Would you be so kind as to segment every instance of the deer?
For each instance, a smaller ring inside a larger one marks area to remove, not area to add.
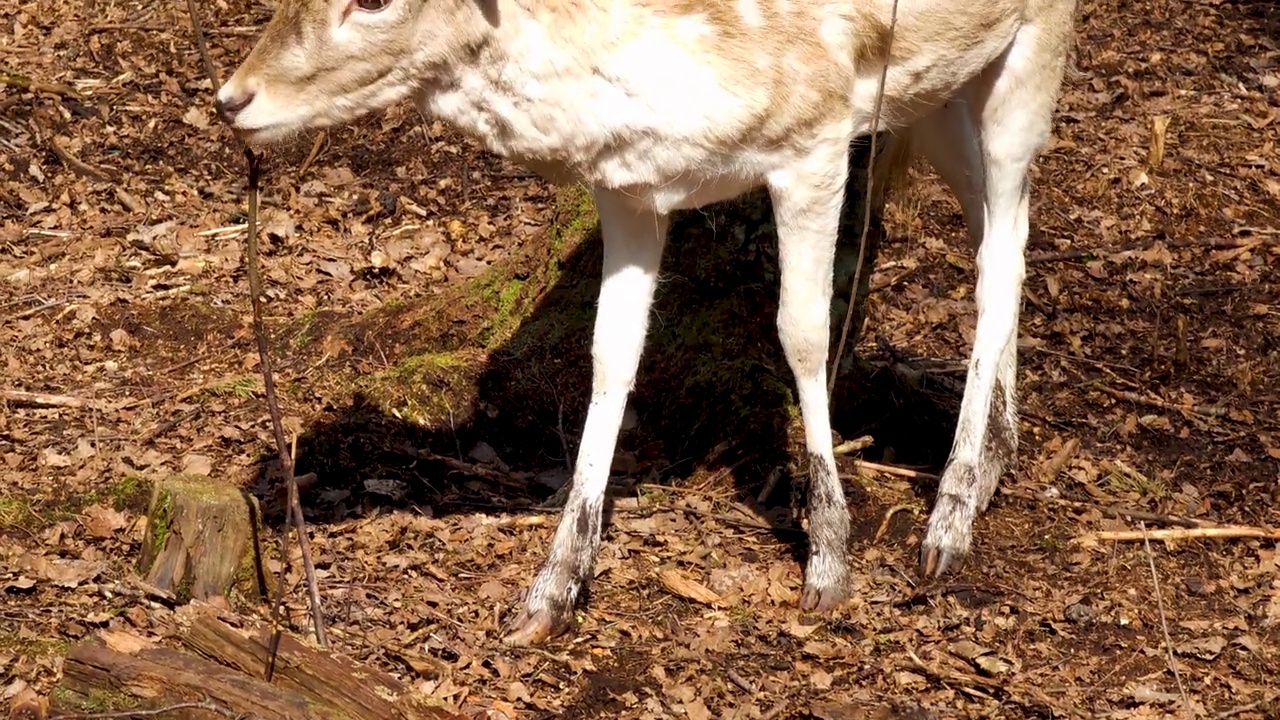
[[[833,451],[826,368],[835,253],[852,140],[882,128],[889,136],[884,158],[924,157],[956,196],[976,254],[976,328],[954,437],[920,547],[919,572],[930,578],[958,569],[970,550],[975,519],[985,510],[1017,454],[1016,347],[1029,227],[1029,168],[1048,143],[1073,31],[1076,0],[280,0],[257,43],[215,97],[216,112],[250,146],[268,146],[310,129],[346,124],[407,98],[424,114],[450,122],[492,151],[559,183],[582,183],[591,193],[601,233],[603,270],[593,331],[591,394],[568,494],[547,555],[504,630],[503,642],[514,647],[543,644],[568,629],[601,547],[604,498],[624,412],[634,384],[672,213],[720,202],[764,186],[771,201],[777,231],[780,284],[776,327],[794,382],[805,438],[808,553],[798,605],[803,612],[828,613],[848,599],[850,518]],[[877,179],[893,171],[876,160]]]

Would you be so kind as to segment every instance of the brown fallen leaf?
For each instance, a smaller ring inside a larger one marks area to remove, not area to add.
[[[127,514],[100,504],[94,504],[84,509],[80,522],[90,537],[99,538],[112,538],[117,531],[127,526],[129,522]]]
[[[71,559],[53,559],[28,553],[17,560],[18,566],[60,587],[73,588],[97,576],[105,567],[106,563]]]
[[[207,456],[199,454],[186,454],[182,460],[182,472],[202,476],[207,476],[211,473],[212,467],[212,459]]]
[[[708,588],[704,585],[689,578],[679,571],[672,569],[659,572],[659,578],[664,587],[671,593],[691,601],[711,606],[717,606],[722,600],[721,596]]]

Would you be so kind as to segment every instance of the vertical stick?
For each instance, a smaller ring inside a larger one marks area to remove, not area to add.
[[[851,287],[848,306],[828,379],[828,401],[834,391],[834,386],[842,355],[849,333],[860,283],[870,225],[870,209],[873,201],[874,177],[873,171],[877,152],[877,137],[885,87],[898,11],[898,0],[894,0],[892,7],[888,34],[890,39],[885,51],[886,55],[875,97],[870,134],[870,147],[864,196],[863,225],[861,230],[858,255]]]
[[[277,594],[270,613],[273,632],[270,655],[265,675],[269,682],[274,670],[274,663],[280,638],[279,611],[283,598],[288,552],[288,525],[296,528],[309,592],[309,597],[317,643],[323,650],[328,647],[315,570],[311,557],[293,464],[293,453],[286,442],[276,392],[265,327],[262,319],[261,284],[257,230],[258,201],[261,172],[260,158],[246,145],[243,150],[249,169],[247,240],[247,269],[255,339],[260,359],[266,398],[277,448],[281,472],[287,483],[288,497],[287,521],[281,539],[282,558]],[[208,52],[195,1],[186,0],[199,53],[214,95],[221,89],[216,72]]]

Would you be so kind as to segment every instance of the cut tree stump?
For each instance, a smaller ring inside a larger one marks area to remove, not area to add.
[[[106,630],[72,648],[63,666],[63,676],[54,697],[59,711],[91,712],[175,709],[161,717],[200,719],[223,717],[263,720],[469,720],[502,716],[486,709],[467,716],[427,704],[411,694],[408,687],[385,672],[312,648],[286,634],[281,637],[272,683],[262,680],[269,655],[269,627],[248,631],[235,629],[204,609],[188,614],[193,617],[179,633],[183,650],[166,647],[128,632]],[[202,703],[204,707],[174,707]]]
[[[147,520],[147,533],[138,567],[146,582],[173,595],[182,603],[193,599],[208,600],[218,597],[254,604],[268,596],[269,580],[264,570],[260,550],[260,512],[255,498],[231,484],[209,477],[193,475],[177,475],[158,480],[153,487]]]

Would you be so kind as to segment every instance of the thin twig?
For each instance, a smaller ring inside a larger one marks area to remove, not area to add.
[[[1241,526],[1200,526],[1169,528],[1145,531],[1096,531],[1080,536],[1078,542],[1087,543],[1097,541],[1124,542],[1150,539],[1164,541],[1205,538],[1235,539],[1244,538],[1280,540],[1280,530],[1269,530],[1261,527]]]
[[[859,248],[847,309],[828,380],[828,399],[833,395],[836,378],[845,345],[847,341],[855,308],[871,221],[871,212],[874,194],[874,169],[877,151],[877,138],[885,88],[898,12],[898,0],[893,0],[890,21],[888,28],[888,44],[885,50],[885,61],[882,67],[874,103],[870,131],[870,145],[864,194],[863,221],[860,235]]]
[[[248,165],[247,270],[254,332],[264,384],[264,391],[278,453],[280,472],[288,486],[289,505],[285,516],[291,519],[282,530],[282,552],[279,588],[272,610],[272,625],[271,650],[266,671],[268,682],[272,676],[282,631],[279,621],[279,612],[283,599],[289,524],[293,525],[298,535],[305,575],[308,583],[313,622],[317,642],[321,649],[327,649],[327,641],[320,603],[315,569],[311,559],[295,474],[293,455],[286,441],[276,391],[265,326],[262,317],[262,287],[259,263],[257,223],[262,160],[245,144],[242,149]],[[213,93],[217,94],[220,88],[215,68],[209,56],[195,1],[186,0],[198,50]]]
[[[687,506],[665,505],[658,505],[654,508],[658,510],[676,511],[695,516],[710,518],[734,526],[772,532],[804,532],[797,528],[773,525],[765,522],[703,510]]]
[[[1100,384],[1093,387],[1115,398],[1139,404],[1162,409],[1193,413],[1210,417],[1227,417],[1228,411],[1225,407],[1208,405],[1182,405],[1155,398],[1148,398],[1133,392],[1119,390]]]
[[[213,94],[216,95],[220,89],[220,85],[215,68],[209,55],[195,0],[187,0],[188,8],[198,51],[206,74],[210,81]]]
[[[757,504],[763,505],[774,490],[782,475],[782,467],[774,467],[774,469],[770,472],[756,498]]]
[[[35,93],[47,93],[66,97],[81,98],[80,93],[67,86],[37,81],[23,75],[11,73],[0,73],[0,86],[10,87]]]
[[[889,508],[886,512],[872,539],[873,543],[878,542],[885,533],[893,517],[899,512],[907,510],[914,510],[914,505],[908,504],[900,504]]]
[[[736,685],[750,695],[756,695],[758,691],[754,684],[749,681],[731,667],[726,672],[727,677]]]
[[[1031,494],[1009,489],[1001,489],[1001,495],[1030,502],[1047,502],[1053,504],[1097,511],[1105,517],[1115,519],[1128,519],[1184,528],[1192,528],[1207,527],[1206,522],[1186,516],[1156,513],[1142,510],[1127,508],[1117,505],[1101,505],[1096,503],[1065,498]]]
[[[787,707],[787,701],[785,698],[780,700],[760,717],[760,720],[774,720],[783,714]]]
[[[301,179],[319,154],[324,143],[328,136],[328,131],[322,130],[317,136],[307,157],[298,171],[297,176]]]
[[[62,305],[67,303],[70,299],[59,299],[46,302],[38,306],[33,307],[8,317],[8,321],[14,321],[28,317]]]
[[[409,456],[446,465],[452,469],[465,474],[491,481],[503,486],[515,489],[528,489],[530,483],[512,477],[507,473],[496,470],[477,464],[405,445],[403,451]]]
[[[1274,692],[1254,702],[1232,708],[1219,712],[1213,716],[1217,720],[1225,720],[1247,712],[1253,711],[1261,706],[1280,699],[1280,692]]]
[[[860,469],[904,477],[922,479],[936,480],[940,477],[935,474],[919,471],[899,466],[889,465],[856,459],[852,462]]]
[[[94,407],[96,403],[92,400],[71,396],[11,390],[0,390],[0,401],[21,406],[49,407],[84,408]]]
[[[928,664],[919,657],[908,645],[905,649],[913,663],[927,674],[943,682],[954,683],[959,685],[976,686],[991,690],[1008,690],[1006,685],[971,674],[940,670]]]
[[[308,593],[317,643],[321,649],[328,649],[327,636],[318,586],[318,580],[315,572],[309,545],[309,541],[300,501],[299,480],[291,470],[288,483],[290,511],[297,536],[308,588]],[[294,436],[292,451],[292,457],[296,457],[296,435]],[[307,474],[314,480],[314,473]]]
[[[1192,718],[1194,714],[1177,666],[1163,603],[1158,575],[1149,541],[1146,536],[1146,526],[1140,520],[1139,524],[1142,530],[1144,546],[1152,576],[1154,597],[1157,605],[1169,666],[1175,678],[1187,717]]]
[[[111,180],[111,174],[107,171],[92,166],[75,157],[58,143],[51,135],[48,139],[49,147],[62,162],[77,175],[100,181],[106,181]]]

